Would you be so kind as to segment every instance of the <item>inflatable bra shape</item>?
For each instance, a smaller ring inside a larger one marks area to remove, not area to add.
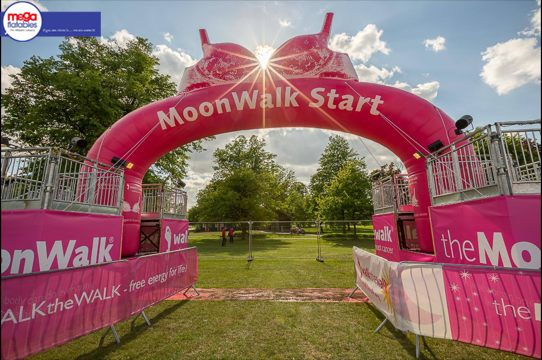
[[[272,55],[269,61],[267,72],[269,76],[287,79],[303,77],[314,78],[331,78],[358,81],[354,68],[347,54],[333,51],[327,47],[330,34],[333,14],[327,13],[321,32],[317,34],[297,36],[289,40],[279,47]],[[202,29],[200,35],[204,57],[194,65],[185,69],[179,88],[179,94],[184,94],[191,91],[217,85],[245,82],[253,83],[260,74],[260,63],[254,54],[240,45],[228,43],[211,44],[206,30]]]

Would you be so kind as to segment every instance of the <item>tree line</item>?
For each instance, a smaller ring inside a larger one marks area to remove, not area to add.
[[[265,141],[254,135],[250,139],[240,134],[222,149],[218,149],[213,153],[214,173],[210,183],[197,194],[197,204],[188,212],[188,218],[192,221],[216,221],[225,222],[270,220],[293,221],[300,221],[317,219],[340,220],[354,220],[369,219],[372,213],[371,182],[364,159],[351,148],[347,140],[339,135],[331,136],[308,186],[298,181],[292,171],[286,169],[276,162],[276,155],[265,150]]]

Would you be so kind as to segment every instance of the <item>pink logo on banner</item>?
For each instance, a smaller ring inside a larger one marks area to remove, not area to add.
[[[400,252],[395,219],[395,215],[392,213],[389,214],[373,215],[373,224],[376,254],[381,257],[388,260],[397,262],[401,261],[400,256]]]
[[[443,265],[444,276],[449,318],[453,339],[458,341],[539,358],[541,354],[541,277],[540,272],[532,271],[497,269],[493,271],[486,268],[465,267],[464,269]]]
[[[431,207],[430,209],[437,262],[462,264],[537,269],[541,269],[541,195],[523,195],[521,196],[503,196],[455,204]]]
[[[197,249],[191,248],[163,254],[148,255],[129,260],[41,273],[1,278],[1,359],[22,358],[61,344],[81,336],[125,320],[139,312],[194,284],[198,276]]]
[[[187,248],[188,244],[188,234],[189,220],[163,219],[162,218],[161,227],[160,253],[172,251]]]
[[[17,211],[1,211],[1,272],[2,276],[82,266],[119,260],[121,251],[122,217],[118,216],[67,212],[48,210],[17,210]]]

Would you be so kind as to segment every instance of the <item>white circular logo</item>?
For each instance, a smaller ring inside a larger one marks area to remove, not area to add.
[[[7,8],[3,16],[3,22],[4,30],[8,36],[17,41],[25,42],[31,40],[38,35],[42,26],[42,17],[38,8],[33,4],[26,2],[16,2]]]

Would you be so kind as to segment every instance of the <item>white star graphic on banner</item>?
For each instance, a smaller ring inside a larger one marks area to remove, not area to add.
[[[476,297],[478,296],[478,293],[477,292],[473,292],[472,295]]]
[[[456,292],[457,291],[460,289],[458,285],[454,284],[453,283],[450,287],[452,291]]]
[[[490,276],[490,280],[495,283],[499,281],[499,279],[497,275],[495,274],[491,274]]]
[[[474,309],[477,313],[480,309],[478,307],[474,307]]]
[[[481,340],[479,339],[476,340],[477,343],[481,343]]]
[[[467,297],[466,300],[468,302],[472,301],[471,300],[471,299]]]
[[[521,269],[519,272],[520,275],[523,275],[524,273]]]
[[[493,290],[492,289],[488,289],[488,292],[492,294],[493,292]]]
[[[529,348],[525,347],[523,347],[523,350],[527,352],[528,350],[529,352]]]
[[[460,274],[461,276],[464,280],[469,279],[471,275],[470,275],[468,271],[462,270]]]
[[[456,297],[456,300],[459,301],[462,299],[460,297]]]
[[[486,326],[487,328],[488,324],[484,322],[483,325],[484,326]]]
[[[517,328],[518,331],[522,331],[523,329],[520,327]]]
[[[462,318],[465,322],[467,319],[467,317],[466,316],[462,316]]]

